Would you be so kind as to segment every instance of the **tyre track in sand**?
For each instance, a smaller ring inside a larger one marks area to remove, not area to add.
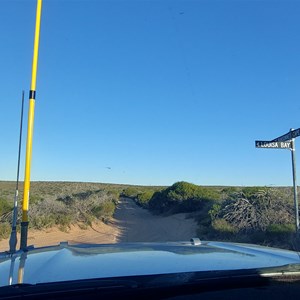
[[[117,240],[119,242],[158,242],[177,241],[190,240],[191,238],[196,237],[196,233],[197,225],[193,218],[187,218],[187,214],[182,213],[169,216],[153,215],[149,211],[138,206],[132,199],[126,198],[122,198],[118,205],[114,215],[114,223],[118,229],[119,233]]]

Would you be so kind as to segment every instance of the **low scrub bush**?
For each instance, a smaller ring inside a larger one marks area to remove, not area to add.
[[[266,232],[270,235],[282,235],[291,234],[295,232],[295,224],[271,224],[267,227]]]
[[[212,221],[216,219],[220,212],[221,208],[221,204],[213,204],[211,208],[208,212],[208,214],[210,217]]]
[[[149,202],[153,196],[155,192],[154,190],[147,190],[143,192],[138,194],[136,198],[136,200],[137,204],[141,206],[141,207],[148,208],[149,204]]]
[[[254,188],[245,188],[241,191],[232,195],[225,201],[222,204],[218,214],[215,217],[226,220],[230,224],[242,232],[246,232],[250,233],[254,231],[260,231],[265,232],[271,224],[290,224],[293,217],[293,206],[288,202],[283,200],[282,195],[275,190],[263,188],[264,189]]]
[[[55,225],[56,224],[55,220],[55,216],[51,214],[52,215],[44,215],[34,216],[30,218],[29,226],[32,228],[41,230],[42,229],[49,228]]]
[[[105,202],[93,207],[91,210],[92,214],[98,219],[112,217],[113,214],[115,210],[115,203],[112,201],[107,201]]]
[[[1,198],[0,201],[0,216],[8,212],[12,211],[13,207],[13,202],[11,201],[6,200],[6,199]]]
[[[291,223],[294,217],[292,203],[287,199],[286,190],[273,189],[269,188],[251,187],[245,188],[228,189],[227,199],[221,202],[214,203],[209,209],[208,214],[210,218],[209,223],[203,214],[198,221],[199,226],[198,233],[200,237],[207,239],[212,239],[259,244],[271,246],[287,248],[291,249],[293,244],[293,236],[295,229],[295,225]]]
[[[136,198],[140,191],[137,187],[129,187],[125,189],[124,189],[122,193],[122,196],[132,198]]]
[[[30,197],[30,205],[33,205],[39,203],[39,202],[44,200],[44,198],[39,195],[31,194]]]
[[[9,237],[11,231],[11,227],[9,223],[7,222],[2,222],[4,223],[0,223],[0,240],[3,239],[5,239]]]
[[[37,229],[48,228],[54,226],[58,226],[63,231],[67,231],[70,227],[71,224],[85,224],[88,226],[92,226],[93,221],[96,219],[106,220],[112,216],[115,210],[116,205],[118,201],[118,193],[101,190],[92,191],[88,190],[72,194],[67,194],[61,195],[54,199],[47,198],[38,202],[32,206],[29,212],[30,216],[30,226]]]
[[[69,227],[71,225],[72,221],[73,221],[72,216],[71,216],[67,214],[60,214],[55,216],[55,224],[58,225],[62,226],[63,227]]]
[[[75,201],[75,199],[69,195],[65,195],[67,196],[60,197],[55,200],[60,201],[67,205],[70,205],[68,206],[74,205]]]
[[[108,197],[110,197],[112,201],[115,205],[115,207],[118,203],[120,199],[120,192],[117,190],[109,190],[107,193]]]
[[[212,223],[212,227],[214,230],[215,231],[219,233],[228,235],[237,233],[238,232],[237,228],[236,228],[227,222],[226,220],[222,219],[215,219]]]
[[[178,182],[169,187],[159,192],[155,192],[149,202],[149,208],[155,212],[162,213],[170,211],[174,213],[183,212],[191,212],[197,210],[202,209],[206,202],[212,201],[220,199],[220,194],[213,190],[209,188],[198,186],[190,183],[184,182]]]

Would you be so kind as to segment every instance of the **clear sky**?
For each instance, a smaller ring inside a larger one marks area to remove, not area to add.
[[[254,140],[270,140],[300,126],[300,1],[200,1],[116,1],[84,1],[44,0],[43,4],[37,86],[31,179],[35,180],[82,181],[158,185],[169,185],[181,180],[203,185],[292,185],[291,155],[289,150],[269,149],[255,149]],[[23,137],[21,180],[23,180],[27,123],[28,95],[30,84],[36,1],[0,0],[0,54],[1,107],[0,124],[0,180],[15,180],[16,174],[21,94],[24,88],[26,94],[26,108]],[[300,173],[300,160],[296,167]],[[296,145],[300,149],[299,140]]]

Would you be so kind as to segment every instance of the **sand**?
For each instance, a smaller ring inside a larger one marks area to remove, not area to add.
[[[72,225],[68,231],[64,232],[55,227],[43,230],[29,230],[28,237],[28,245],[34,245],[35,247],[51,245],[56,245],[67,240],[70,244],[87,243],[91,243],[106,244],[124,242],[156,242],[179,241],[187,241],[196,236],[196,230],[197,226],[195,220],[186,217],[189,215],[182,213],[169,216],[160,216],[151,214],[148,210],[142,208],[136,205],[132,199],[124,198],[119,203],[114,216],[106,225],[102,222],[95,223],[90,227],[83,229],[76,225]],[[0,241],[0,251],[8,250],[8,239]]]

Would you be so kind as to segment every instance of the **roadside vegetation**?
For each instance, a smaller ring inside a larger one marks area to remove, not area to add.
[[[224,198],[221,202],[214,203],[208,212],[208,217],[199,212],[197,216],[199,226],[198,235],[207,239],[251,243],[293,249],[295,241],[294,236],[295,229],[294,212],[291,189],[287,188],[270,188],[252,187],[250,188],[237,188],[228,192],[225,191]]]
[[[114,185],[90,183],[48,182],[33,182],[31,187],[29,217],[30,221],[29,224],[30,228],[39,229],[43,229],[56,226],[63,231],[68,231],[71,225],[77,225],[85,230],[95,222],[109,222],[114,212],[119,199],[120,194],[124,187],[120,185]],[[15,184],[12,182],[0,182],[0,239],[9,237],[10,232]],[[19,207],[18,224],[21,221],[23,192],[21,188],[19,199]]]
[[[198,236],[203,240],[213,240],[250,243],[293,249],[295,241],[294,236],[295,229],[293,197],[291,188],[281,187],[276,188],[262,187],[209,187],[199,186],[185,182],[177,182],[171,186],[160,190],[148,189],[143,192],[135,190],[131,190],[125,195],[130,197],[136,201],[139,205],[149,210],[155,214],[162,214],[189,213],[189,216],[197,221],[198,225]]]
[[[161,190],[163,187],[149,187],[112,184],[69,182],[32,182],[30,192],[29,227],[35,229],[39,230],[47,228],[56,227],[62,231],[68,231],[71,225],[78,225],[81,229],[86,229],[92,226],[94,222],[101,222],[108,223],[113,215],[120,198],[120,196],[135,197],[137,196],[142,202],[146,194],[153,191]],[[0,240],[9,237],[11,229],[13,202],[15,190],[15,182],[0,181]],[[23,185],[21,181],[20,186],[19,194],[18,231],[21,222],[22,214]]]
[[[59,182],[33,182],[31,186],[30,207],[30,228],[41,229],[57,226],[61,231],[67,231],[73,223],[85,230],[95,222],[108,222],[113,215],[120,197],[128,197],[132,199],[140,206],[149,210],[154,214],[170,215],[180,213],[187,213],[187,217],[194,218],[198,224],[198,237],[203,240],[213,240],[252,243],[291,249],[294,247],[294,211],[292,189],[287,187],[278,188],[260,187],[210,187],[200,186],[186,182],[178,182],[169,187],[147,186],[135,186],[93,183]],[[15,184],[11,182],[0,182],[0,239],[9,237]],[[19,223],[21,219],[21,199],[19,205]],[[23,198],[21,189],[19,199]]]

